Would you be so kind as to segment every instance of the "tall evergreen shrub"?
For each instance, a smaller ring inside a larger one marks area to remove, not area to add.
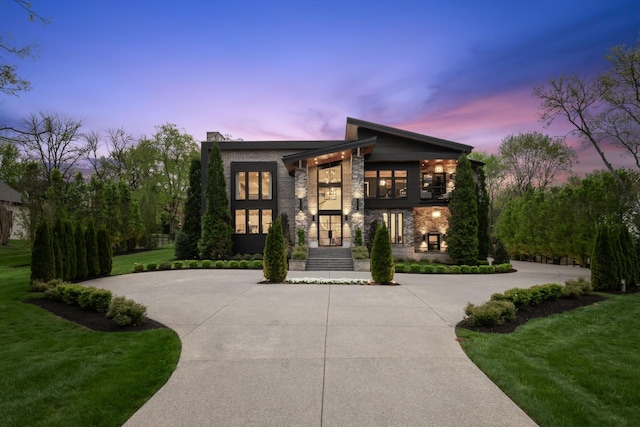
[[[279,216],[270,228],[266,238],[263,256],[263,272],[265,279],[271,282],[281,282],[286,278],[288,270],[287,261],[287,255],[285,241],[282,229],[281,219]]]
[[[177,234],[174,247],[175,251],[175,259],[182,260],[193,259],[193,255],[191,246],[191,242],[187,234],[184,229],[180,229]]]
[[[620,274],[617,259],[619,251],[615,248],[617,239],[613,234],[613,228],[607,224],[603,224],[598,227],[593,251],[591,259],[591,282],[594,290],[618,290]]]
[[[75,280],[85,280],[88,276],[87,254],[86,245],[85,234],[82,227],[81,223],[78,222],[74,230],[75,245],[76,251],[76,271]]]
[[[446,240],[448,253],[455,264],[476,265],[478,260],[478,213],[476,189],[472,167],[465,153],[459,157],[456,173],[456,185],[449,204],[450,215]]]
[[[186,244],[182,256],[175,256],[180,259],[197,259],[199,256],[198,243],[201,237],[201,220],[202,216],[201,203],[201,165],[199,159],[193,159],[191,162],[189,176],[189,185],[185,204],[184,217],[184,223],[180,232],[184,234],[183,238]],[[178,244],[176,239],[176,250]]]
[[[110,237],[108,232],[105,227],[101,227],[97,232],[97,236],[96,236],[98,252],[99,270],[99,276],[106,276],[110,275],[112,268],[113,263],[112,256],[112,246]]]
[[[390,239],[389,232],[384,222],[380,222],[375,234],[371,252],[371,256],[370,267],[373,281],[380,283],[387,283],[393,281],[395,270],[395,268]]]
[[[496,240],[495,251],[493,263],[495,265],[505,264],[510,262],[510,258],[507,250],[505,246],[501,240]]]
[[[66,256],[68,260],[69,264],[69,280],[75,280],[77,276],[77,262],[76,245],[74,232],[70,221],[63,221],[63,229],[66,240]]]
[[[478,260],[485,260],[489,257],[491,249],[490,226],[489,209],[490,199],[487,191],[484,167],[480,167],[478,171],[477,195],[478,219]]]
[[[49,226],[45,221],[41,221],[36,229],[31,258],[31,282],[38,280],[45,282],[51,281],[56,277],[55,268],[55,261]]]
[[[231,216],[229,210],[229,203],[226,191],[226,183],[223,170],[223,165],[220,150],[218,145],[214,143],[209,156],[209,161],[207,169],[207,182],[205,191],[206,201],[206,208],[205,213],[202,219],[202,231],[200,245],[200,254],[202,259],[229,259],[232,253],[232,241],[233,229],[231,226]]]
[[[71,271],[69,254],[68,250],[69,246],[67,236],[65,232],[63,223],[61,219],[57,219],[54,226],[54,239],[58,247],[56,249],[56,258],[57,256],[56,263],[57,273],[57,277],[66,281],[72,280],[70,275]]]
[[[99,255],[97,241],[97,236],[95,226],[93,221],[89,221],[89,224],[85,232],[86,249],[87,257],[87,269],[89,278],[97,277],[100,272]]]

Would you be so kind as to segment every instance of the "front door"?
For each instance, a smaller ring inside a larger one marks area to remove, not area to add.
[[[321,215],[319,217],[319,231],[318,242],[319,246],[342,246],[342,215]]]

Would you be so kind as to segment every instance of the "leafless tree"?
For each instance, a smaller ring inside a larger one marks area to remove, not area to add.
[[[32,114],[23,121],[21,130],[15,138],[24,155],[40,164],[45,175],[47,182],[51,172],[54,168],[60,171],[64,179],[68,180],[75,166],[88,152],[88,146],[81,141],[79,130],[81,126],[81,122],[59,114],[46,114],[42,112],[38,114]]]

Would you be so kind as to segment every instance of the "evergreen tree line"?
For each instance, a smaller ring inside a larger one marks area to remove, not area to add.
[[[39,281],[48,282],[55,279],[60,279],[66,281],[78,281],[103,276],[108,276],[112,269],[112,246],[109,234],[104,226],[97,230],[92,220],[85,229],[80,222],[71,223],[72,221],[57,219],[52,227],[47,221],[42,220],[37,227],[33,243],[31,269],[31,281]]]
[[[508,202],[497,221],[495,228],[495,235],[503,241],[507,249],[512,256],[528,259],[538,256],[553,258],[569,257],[576,260],[584,267],[593,254],[596,235],[601,224],[614,218],[616,223],[628,225],[635,223],[634,217],[637,213],[633,202],[628,200],[619,192],[617,180],[609,171],[597,171],[581,179],[573,178],[565,185],[545,190],[528,190],[522,196],[516,197]],[[619,175],[624,177],[626,183],[630,188],[638,182],[638,175],[619,170]],[[600,231],[609,229],[603,226]]]

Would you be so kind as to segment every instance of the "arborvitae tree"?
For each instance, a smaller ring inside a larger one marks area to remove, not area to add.
[[[68,281],[72,279],[71,275],[70,256],[68,249],[69,249],[68,238],[65,232],[63,222],[61,219],[57,219],[54,226],[54,234],[58,247],[56,250],[56,258],[59,253],[60,259],[56,259],[56,268],[60,267],[60,271],[57,271],[57,276],[65,281]]]
[[[96,236],[98,252],[99,270],[99,276],[106,276],[110,275],[112,268],[113,263],[112,256],[112,246],[109,234],[105,227],[101,227],[98,231]]]
[[[624,278],[627,285],[627,287],[635,285],[638,281],[638,261],[635,255],[635,250],[632,238],[628,228],[624,223],[617,226],[618,232],[618,238],[620,246],[620,269],[625,272],[621,275],[621,279]]]
[[[67,258],[69,265],[69,280],[75,280],[77,276],[77,262],[76,245],[75,238],[72,225],[71,225],[70,221],[63,221],[63,229],[66,241],[66,250],[65,257]]]
[[[490,226],[489,208],[490,202],[487,190],[484,169],[482,166],[478,171],[478,185],[477,199],[478,215],[478,260],[486,260],[490,253],[491,249]]]
[[[180,229],[177,234],[174,247],[175,251],[175,258],[179,260],[186,260],[193,259],[193,254],[191,249],[191,243],[187,234],[184,229]]]
[[[290,256],[293,245],[293,240],[291,234],[289,220],[288,216],[284,211],[280,215],[281,223],[284,237],[286,253]]]
[[[61,240],[61,232],[55,225],[50,231],[51,243],[53,248],[55,271],[55,277],[61,279],[65,279],[65,271],[63,251],[63,243]],[[58,223],[60,221],[55,221]]]
[[[370,255],[373,247],[373,244],[378,227],[378,221],[376,220],[372,220],[369,225],[369,229],[367,234],[366,237],[366,246],[368,250],[368,251]]]
[[[612,227],[602,223],[597,230],[594,248],[591,260],[591,282],[595,290],[614,290],[618,289],[619,281],[618,261],[616,259],[616,252],[612,240]]]
[[[53,280],[56,276],[55,271],[55,262],[49,226],[45,221],[41,221],[36,230],[31,259],[31,281],[39,280],[46,282]]]
[[[88,276],[87,253],[85,235],[81,223],[77,222],[74,233],[76,252],[76,271],[75,280],[85,280]]]
[[[362,230],[358,227],[355,228],[354,246],[363,246]]]
[[[494,265],[501,264],[505,264],[510,262],[509,254],[505,246],[501,240],[496,240],[495,251],[493,263]]]
[[[97,277],[100,272],[99,256],[95,226],[92,220],[91,220],[85,232],[87,268],[89,278]]]
[[[189,176],[189,186],[184,211],[184,222],[180,234],[184,234],[184,237],[188,243],[188,251],[179,259],[197,259],[199,256],[198,243],[201,236],[201,167],[200,160],[195,159],[191,161]],[[177,251],[178,240],[176,240],[176,249]]]
[[[286,278],[288,270],[287,261],[287,255],[284,237],[282,230],[281,218],[279,216],[269,230],[266,238],[263,256],[263,273],[265,278],[271,282],[281,282]]]
[[[203,259],[225,259],[230,257],[232,253],[232,241],[233,229],[231,226],[231,216],[229,210],[229,203],[226,191],[226,183],[223,170],[223,165],[220,150],[217,144],[214,143],[209,156],[209,161],[207,169],[207,183],[205,192],[206,200],[206,209],[202,221],[202,238],[200,242],[200,254]]]
[[[461,264],[476,265],[478,260],[478,214],[476,190],[473,173],[470,162],[465,154],[459,157],[456,173],[456,185],[449,204],[450,215],[446,241],[447,245],[447,251],[455,264]]]
[[[375,235],[371,252],[371,256],[370,267],[373,280],[378,283],[388,283],[394,280],[395,268],[389,233],[385,223],[381,222],[377,229]]]

